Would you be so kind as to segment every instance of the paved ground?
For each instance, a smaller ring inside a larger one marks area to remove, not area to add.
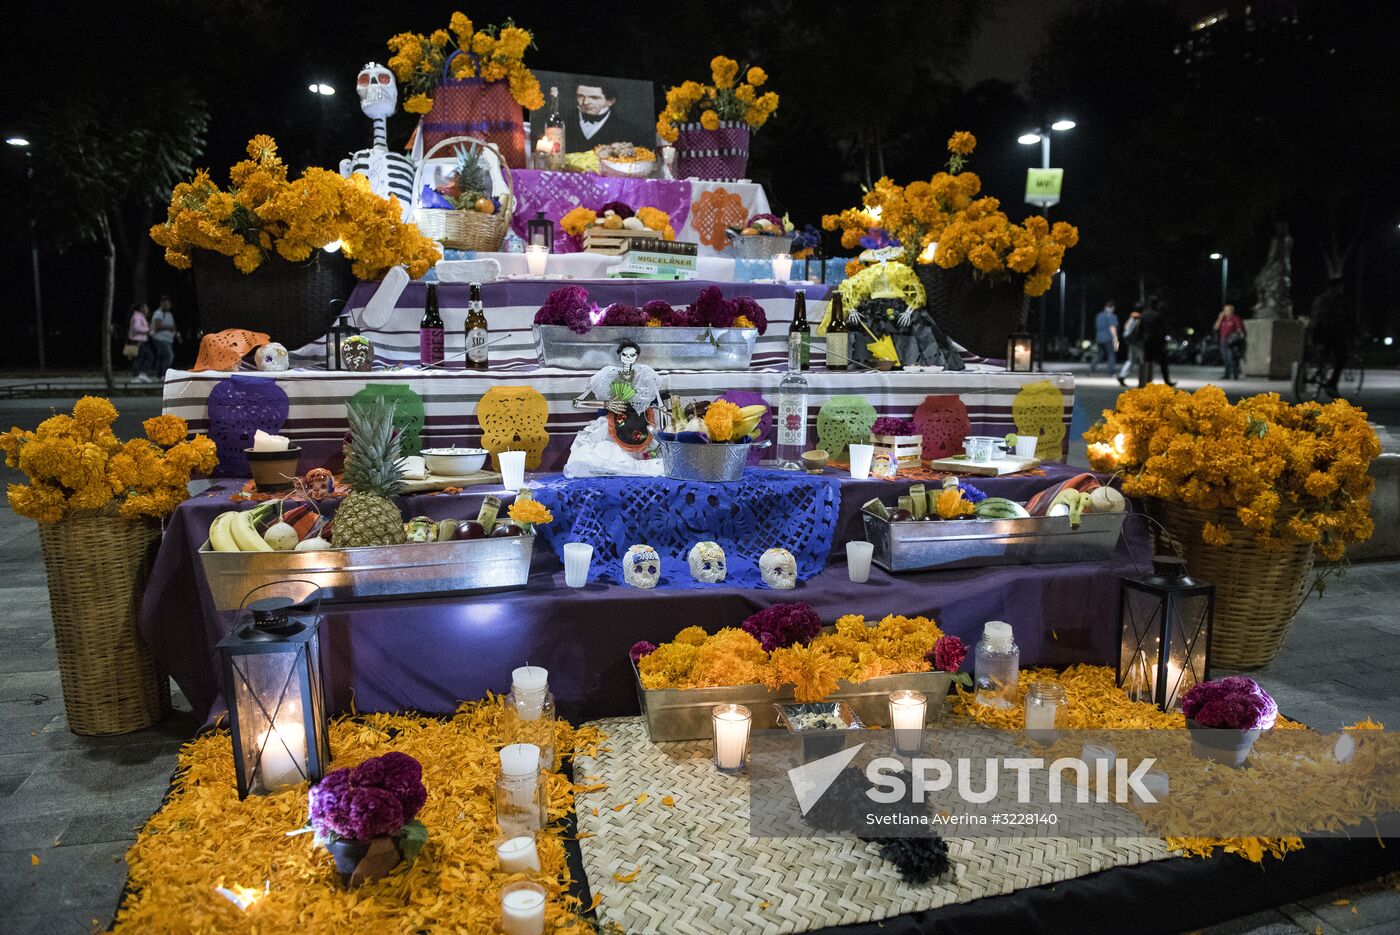
[[[109,925],[126,876],[123,855],[140,825],[160,805],[181,745],[198,727],[176,691],[176,713],[155,729],[118,737],[82,739],[68,732],[64,718],[42,564],[31,524],[0,506],[0,540],[11,544],[0,552],[0,600],[7,609],[0,622],[0,790],[0,930],[10,935],[86,933]],[[1326,599],[1305,605],[1278,660],[1253,674],[1276,696],[1286,713],[1328,731],[1367,715],[1400,726],[1400,695],[1396,694],[1394,652],[1400,621],[1392,609],[1400,598],[1400,561],[1358,565],[1329,587]],[[1400,891],[1394,881],[1380,881],[1270,910],[1208,929],[1214,935],[1289,935],[1318,932],[1391,932],[1400,930]],[[36,424],[54,406],[70,405],[72,397],[60,399],[0,399],[0,427]],[[1376,398],[1362,401],[1379,421],[1400,427],[1400,377],[1372,381]],[[158,398],[146,395],[114,399],[122,415],[119,430],[123,435],[138,434],[140,420],[158,412]],[[1110,405],[1119,387],[1105,378],[1080,377],[1080,400],[1090,414]],[[1185,386],[1198,385],[1213,374],[1203,368],[1181,374]],[[1265,386],[1234,384],[1231,391],[1258,392]]]

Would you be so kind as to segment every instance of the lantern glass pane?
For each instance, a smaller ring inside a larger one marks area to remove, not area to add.
[[[1172,710],[1179,707],[1182,695],[1194,685],[1206,680],[1208,637],[1207,624],[1211,599],[1207,592],[1196,593],[1176,593],[1170,597],[1166,616],[1169,645],[1167,652],[1168,677],[1163,705],[1164,710]]]
[[[1160,595],[1126,584],[1123,589],[1122,615],[1118,671],[1121,685],[1131,700],[1156,703],[1159,661],[1161,652],[1162,618],[1164,603]]]
[[[236,708],[239,748],[235,753],[243,759],[249,794],[264,794],[306,779],[307,740],[298,668],[305,661],[299,646],[294,651],[237,655],[232,658],[234,698],[230,701]]]

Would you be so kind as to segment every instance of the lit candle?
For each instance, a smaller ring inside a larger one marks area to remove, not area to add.
[[[534,836],[526,834],[504,836],[496,842],[496,851],[500,867],[505,872],[510,873],[540,871],[541,866]]]
[[[923,693],[911,690],[900,690],[890,693],[889,700],[891,727],[895,732],[895,747],[898,752],[916,752],[920,747],[922,730],[926,720],[927,698]]]
[[[772,255],[771,259],[772,271],[775,282],[782,283],[786,283],[790,277],[793,260],[790,254],[782,253]]]
[[[541,667],[528,665],[512,670],[512,691],[518,716],[524,720],[535,720],[541,716],[545,695],[548,685],[548,671]]]
[[[533,276],[543,276],[546,272],[548,260],[548,246],[541,244],[531,244],[526,246],[525,255],[529,274]]]
[[[1038,742],[1047,743],[1054,739],[1058,712],[1065,701],[1065,694],[1061,686],[1050,682],[1036,682],[1028,686],[1025,707],[1025,726],[1028,737]]]
[[[253,451],[284,451],[289,449],[289,439],[280,435],[269,434],[259,429],[254,434]]]
[[[546,897],[544,888],[536,883],[521,882],[510,884],[503,888],[501,897],[502,929],[504,935],[541,935],[544,929]]]
[[[305,759],[306,743],[301,723],[280,722],[270,727],[261,737],[259,743],[262,752],[258,762],[258,770],[263,786],[270,791],[300,783],[304,779],[300,766]]]
[[[540,750],[537,745],[525,743],[516,743],[503,746],[499,754],[502,774],[508,777],[517,778],[532,776],[538,772],[540,760]]]
[[[751,723],[751,711],[746,706],[735,704],[722,704],[713,707],[712,714],[716,766],[722,771],[737,772],[744,768],[747,744]]]

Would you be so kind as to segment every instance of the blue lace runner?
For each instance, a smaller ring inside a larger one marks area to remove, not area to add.
[[[535,489],[535,497],[553,513],[553,523],[540,528],[544,539],[562,559],[564,542],[587,542],[595,547],[589,580],[623,585],[621,558],[631,544],[648,544],[661,555],[661,587],[684,588],[731,587],[763,587],[757,560],[768,548],[786,548],[795,555],[800,581],[813,577],[826,565],[841,507],[839,484],[831,479],[776,470],[749,468],[740,483],[718,484],[657,478],[600,477],[557,480]],[[697,583],[690,575],[685,557],[693,543],[714,540],[725,550],[729,570],[726,581],[718,585]]]

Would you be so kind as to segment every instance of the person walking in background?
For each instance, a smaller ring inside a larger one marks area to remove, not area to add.
[[[1170,386],[1177,385],[1170,379],[1166,345],[1167,333],[1167,325],[1165,315],[1160,306],[1159,300],[1155,296],[1150,298],[1138,326],[1142,334],[1142,362],[1139,369],[1139,388],[1144,387],[1154,379],[1154,363],[1160,364],[1163,382]]]
[[[1122,333],[1122,343],[1126,344],[1128,353],[1117,374],[1117,380],[1120,386],[1127,386],[1126,380],[1133,367],[1140,367],[1142,363],[1142,333],[1140,329],[1142,317],[1142,312],[1140,308],[1134,307],[1130,312]]]
[[[167,370],[172,366],[174,354],[173,345],[178,336],[170,297],[162,294],[159,306],[152,316],[150,322],[154,372],[156,380],[163,382]]]
[[[1095,355],[1090,364],[1089,373],[1094,373],[1101,357],[1107,362],[1107,371],[1112,372],[1117,365],[1118,335],[1118,322],[1115,302],[1111,300],[1106,302],[1104,307],[1095,317],[1095,340],[1096,344]]]
[[[1243,355],[1246,333],[1244,321],[1236,312],[1235,307],[1231,304],[1225,304],[1220,312],[1212,328],[1217,334],[1224,370],[1223,379],[1228,380],[1240,378],[1240,363]]]
[[[148,371],[154,367],[155,360],[150,338],[150,325],[148,317],[148,306],[143,302],[132,305],[128,323],[127,346],[135,345],[136,349],[131,369],[131,376],[135,382],[146,383],[154,382]]]

